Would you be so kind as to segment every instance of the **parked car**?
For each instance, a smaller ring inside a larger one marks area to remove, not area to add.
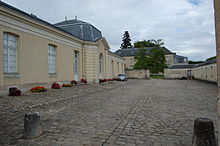
[[[127,81],[127,76],[124,74],[119,74],[116,79],[119,81]]]

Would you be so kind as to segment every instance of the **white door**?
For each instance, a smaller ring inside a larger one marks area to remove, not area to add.
[[[74,80],[77,81],[78,81],[78,62],[79,56],[77,51],[74,51]]]

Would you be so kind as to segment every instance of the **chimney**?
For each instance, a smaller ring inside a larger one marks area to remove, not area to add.
[[[75,20],[77,20],[77,15],[75,15]]]

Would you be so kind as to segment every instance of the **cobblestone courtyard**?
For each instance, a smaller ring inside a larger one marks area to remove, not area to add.
[[[106,146],[111,145],[123,145],[130,146],[134,145],[153,146],[188,146],[192,144],[193,125],[194,119],[198,117],[206,117],[216,121],[216,107],[217,85],[198,81],[178,80],[130,80],[127,82],[111,82],[105,85],[89,85],[70,88],[65,88],[58,90],[54,90],[50,89],[47,93],[26,93],[20,97],[0,97],[0,145],[15,145],[28,146],[33,145],[52,146],[61,145],[65,146],[92,145],[97,146],[102,145]],[[24,114],[30,111],[39,111],[44,131],[43,135],[37,138],[28,140],[23,138],[23,124]]]

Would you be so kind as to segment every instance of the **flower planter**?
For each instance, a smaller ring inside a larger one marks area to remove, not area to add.
[[[72,87],[74,85],[70,84],[65,84],[65,83],[61,86],[64,87]]]
[[[51,89],[60,89],[61,88],[59,84],[55,82],[54,82],[51,87]]]
[[[19,90],[15,87],[11,87],[10,89],[9,87],[9,94],[7,95],[12,96],[20,96],[21,95],[21,91]]]
[[[46,92],[48,90],[44,87],[35,87],[30,90],[32,92]]]

